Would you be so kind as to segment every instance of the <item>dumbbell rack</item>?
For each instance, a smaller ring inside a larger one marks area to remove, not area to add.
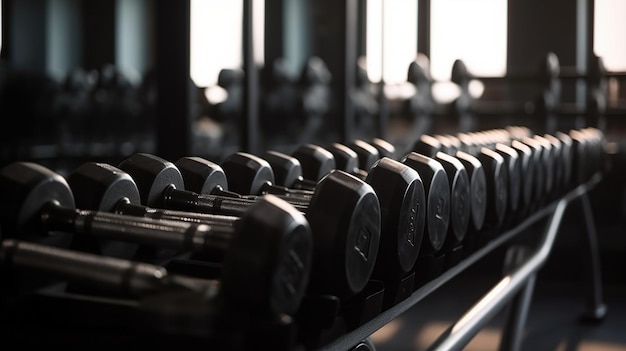
[[[586,248],[583,256],[591,274],[586,277],[588,319],[601,319],[606,311],[602,298],[599,259],[595,226],[587,193],[602,179],[601,174],[596,174],[583,184],[536,210],[521,222],[503,232],[489,233],[490,240],[462,260],[433,279],[426,282],[403,299],[385,309],[381,307],[382,295],[385,291],[373,280],[370,289],[371,295],[365,294],[356,306],[363,309],[353,311],[359,318],[355,327],[349,327],[347,332],[334,336],[312,337],[312,343],[305,345],[295,344],[296,349],[343,350],[352,350],[376,331],[430,295],[436,293],[439,288],[492,252],[547,219],[546,229],[535,251],[506,275],[432,345],[430,349],[435,350],[461,349],[507,303],[513,307],[502,338],[503,349],[515,349],[520,342],[521,332],[531,300],[532,289],[537,272],[548,258],[565,212],[569,205],[580,201],[586,224]],[[109,299],[68,293],[63,284],[52,284],[39,290],[12,314],[3,316],[1,330],[17,331],[18,336],[8,333],[7,338],[19,340],[28,337],[31,333],[41,340],[53,339],[53,344],[59,343],[93,347],[101,341],[105,345],[139,342],[149,336],[153,340],[144,342],[154,346],[173,345],[199,346],[211,340],[203,337],[195,339],[192,332],[186,331],[172,337],[156,335],[154,330],[140,330],[137,334],[131,325],[136,322],[129,320],[135,306],[133,301],[113,298]],[[294,335],[293,328],[307,328],[300,325],[269,322],[265,324],[259,323],[259,329],[252,337],[257,338],[253,344],[262,345],[273,343],[270,348],[280,350],[288,350],[295,345],[288,339]],[[56,321],[66,319],[71,321],[70,327],[55,325]],[[231,322],[236,324],[244,321],[233,315]],[[19,322],[10,320],[12,316],[19,316]],[[36,323],[31,324],[32,318],[37,318]],[[314,328],[310,332],[314,334],[319,331]],[[198,267],[206,270],[211,267]],[[19,327],[10,325],[15,322]],[[25,340],[31,343],[39,341]],[[115,326],[114,330],[106,329]]]
[[[565,213],[569,205],[579,201],[583,211],[586,228],[585,246],[583,255],[590,274],[586,275],[587,305],[583,317],[589,320],[601,320],[607,311],[602,299],[602,288],[596,230],[588,194],[601,180],[601,174],[596,174],[588,182],[581,185],[531,215],[518,225],[502,233],[456,265],[421,287],[404,300],[384,311],[374,318],[352,331],[323,346],[319,350],[350,350],[363,341],[368,339],[370,335],[418,303],[482,258],[529,229],[533,225],[544,219],[548,219],[546,228],[536,249],[495,285],[469,310],[454,323],[430,346],[428,350],[461,350],[508,302],[513,308],[503,332],[500,349],[517,349],[521,340],[521,334],[531,300],[535,277],[549,256]]]

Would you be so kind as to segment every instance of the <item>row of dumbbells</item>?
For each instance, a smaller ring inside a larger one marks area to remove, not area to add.
[[[289,155],[271,150],[259,156],[236,152],[218,164],[196,157],[183,157],[174,163],[150,154],[135,154],[116,166],[88,161],[64,178],[37,164],[17,161],[1,170],[2,218],[3,260],[57,271],[75,279],[86,279],[132,295],[157,292],[165,285],[179,285],[191,291],[216,291],[214,282],[206,281],[180,284],[181,279],[169,279],[162,262],[186,252],[190,258],[223,262],[218,297],[232,307],[242,307],[263,315],[295,314],[305,294],[331,294],[346,300],[359,293],[371,278],[392,282],[417,269],[418,256],[443,255],[463,244],[468,233],[483,231],[486,223],[496,227],[503,225],[506,213],[520,213],[522,218],[524,209],[545,202],[588,178],[601,167],[602,133],[590,128],[551,135],[538,136],[523,127],[464,134],[423,136],[414,144],[414,150],[397,159],[393,146],[381,140],[325,146],[303,145]],[[53,252],[60,263],[52,265],[42,264]]]

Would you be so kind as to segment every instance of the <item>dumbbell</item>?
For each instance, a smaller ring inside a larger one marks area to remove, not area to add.
[[[89,288],[89,294],[135,299],[139,303],[134,306],[136,311],[158,313],[166,313],[168,318],[177,317],[182,318],[192,316],[194,322],[203,322],[205,327],[212,324],[219,313],[231,311],[232,308],[246,309],[252,315],[268,318],[283,315],[293,315],[299,307],[300,299],[284,299],[282,295],[290,295],[294,292],[284,288],[287,282],[280,279],[270,280],[259,286],[261,279],[256,280],[250,279],[250,270],[258,269],[253,265],[243,266],[226,269],[220,279],[197,279],[178,274],[171,273],[163,266],[125,259],[105,256],[14,239],[3,239],[0,251],[0,265],[5,269],[29,269],[54,278],[63,280],[70,284],[78,284]],[[183,298],[191,304],[186,308],[179,302],[176,309],[162,309],[164,303],[177,301],[168,299]],[[149,305],[149,301],[159,301],[162,306]],[[179,322],[191,320],[174,319]]]
[[[285,153],[273,150],[266,150],[261,156],[261,158],[267,161],[270,165],[274,173],[276,184],[289,188],[309,190],[314,190],[317,183],[318,182],[304,179],[302,169],[302,165],[298,159]]]
[[[317,183],[318,182],[331,171],[336,169],[336,164],[333,155],[327,150],[320,146],[308,143],[301,145],[295,150],[290,155],[297,159],[300,163],[302,168],[302,177],[309,182]],[[296,189],[313,190],[309,187],[307,187],[307,183],[301,183],[299,182],[291,186]]]
[[[416,170],[423,182],[425,194],[425,238],[422,244],[421,255],[436,255],[440,254],[446,240],[450,217],[450,190],[446,173],[441,163],[432,158],[426,156],[415,152],[411,152],[400,159],[400,162]]]
[[[185,181],[185,187],[199,193],[231,197],[239,197],[240,194],[228,190],[228,181],[225,173],[221,166],[217,164],[200,157],[182,157],[177,160],[175,164],[183,174]]]
[[[377,161],[363,177],[364,181],[372,187],[378,197],[381,210],[381,243],[375,269],[388,278],[395,278],[399,275],[406,273],[411,269],[417,257],[420,247],[423,234],[424,202],[424,196],[423,185],[419,176],[414,170],[392,159],[386,158]],[[237,153],[228,157],[222,164],[228,176],[232,174],[233,178],[228,179],[230,184],[242,180],[242,190],[263,188],[250,183],[272,183],[272,169],[265,161],[247,153]],[[315,190],[308,199],[302,196],[297,197],[287,194],[282,198],[302,204],[307,202],[315,194]],[[184,174],[199,171],[195,169],[188,169]],[[353,165],[357,166],[355,157]],[[188,183],[183,176],[184,184]]]
[[[385,157],[391,158],[392,159],[396,159],[396,150],[395,146],[386,140],[381,138],[373,138],[370,143],[373,146],[378,150],[380,157],[380,158]]]
[[[261,199],[242,215],[235,230],[216,230],[207,225],[185,222],[158,220],[76,208],[72,191],[65,179],[58,174],[38,164],[27,162],[14,162],[0,170],[0,190],[3,195],[0,203],[3,234],[16,238],[32,241],[51,232],[63,231],[75,234],[75,238],[91,236],[99,240],[113,240],[159,247],[169,247],[192,252],[205,252],[224,251],[223,284],[230,285],[229,292],[252,308],[294,313],[298,307],[308,283],[313,245],[310,228],[304,216],[279,198],[268,196]],[[115,196],[104,200],[115,200]]]
[[[292,202],[293,206],[305,214],[314,235],[314,248],[310,287],[312,292],[333,294],[343,298],[349,297],[362,290],[370,278],[376,259],[380,238],[381,218],[378,197],[370,185],[344,172],[331,170],[318,184],[310,201]],[[139,153],[131,156],[120,163],[117,167],[131,176],[139,188],[142,204],[152,207],[185,211],[239,216],[257,200],[251,199],[241,199],[199,194],[185,189],[184,181],[178,169],[173,163],[151,154]]]
[[[255,195],[272,194],[305,200],[309,199],[314,195],[314,190],[293,189],[275,184],[274,172],[270,164],[262,158],[246,152],[235,152],[224,159],[219,165],[225,176],[231,190],[240,195]],[[188,179],[193,177],[199,180],[197,184],[201,184],[201,180],[205,172],[201,172],[205,164],[214,167],[216,166],[209,163],[211,161],[188,162],[189,157],[182,157],[175,164],[181,172],[187,189],[203,194],[206,193],[198,188],[189,188],[189,184]]]
[[[336,165],[337,169],[343,170],[360,178],[361,179],[365,179],[367,176],[367,170],[361,168],[359,162],[359,157],[356,151],[344,144],[340,143],[332,143],[325,148],[331,152],[335,160]]]
[[[451,198],[451,202],[456,203],[450,206],[469,207],[473,225],[470,229],[474,232],[482,229],[484,222],[487,204],[486,191],[486,180],[483,167],[479,160],[472,155],[458,149],[462,148],[462,144],[459,139],[449,136],[445,136],[446,139],[424,134],[413,143],[412,151],[444,162],[448,168],[446,172],[449,178],[466,178],[459,173],[465,173],[468,179],[468,183],[462,182],[449,182]],[[461,221],[453,219],[450,230],[457,231],[459,236],[463,232],[463,228],[469,228]],[[447,158],[442,159],[440,153],[452,156],[461,162],[462,168],[455,162]],[[467,195],[467,190],[463,188],[469,188],[469,196],[466,202],[453,194],[463,194]],[[465,213],[465,209],[457,208],[458,212]],[[466,206],[461,206],[464,202]]]

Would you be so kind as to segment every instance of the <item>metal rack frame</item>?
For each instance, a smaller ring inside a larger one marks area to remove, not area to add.
[[[549,216],[546,228],[537,247],[525,260],[493,286],[490,290],[453,324],[430,346],[429,350],[460,350],[508,303],[511,307],[511,313],[504,328],[500,346],[501,350],[518,350],[521,342],[521,334],[530,304],[536,275],[549,257],[564,215],[569,205],[580,199],[586,226],[585,238],[586,244],[583,257],[585,265],[590,268],[584,277],[587,296],[585,318],[593,320],[600,320],[605,316],[607,308],[602,299],[602,284],[600,270],[600,262],[595,225],[589,199],[587,194],[602,178],[600,174],[596,174],[587,182],[581,185],[534,213],[518,225],[502,233],[496,238],[438,277],[422,286],[406,299],[390,308],[358,328],[323,346],[319,350],[349,350],[364,340],[368,340],[369,336],[432,293],[485,256],[512,239],[524,232],[532,225]]]

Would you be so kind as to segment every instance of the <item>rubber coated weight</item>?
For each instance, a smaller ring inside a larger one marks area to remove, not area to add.
[[[563,161],[563,182],[566,189],[570,187],[572,175],[572,162],[573,154],[572,141],[571,137],[567,134],[563,132],[558,132],[554,135],[560,140],[563,149],[562,153]]]
[[[543,160],[543,156],[544,150],[540,143],[531,137],[524,137],[519,141],[530,148],[532,153],[532,157],[531,159],[534,166],[533,185],[534,192],[533,199],[537,202],[541,200],[544,194],[546,188],[545,187],[546,180],[545,171],[545,165]]]
[[[531,205],[533,200],[533,187],[535,174],[534,163],[532,159],[532,150],[526,145],[517,140],[513,140],[510,147],[517,151],[519,158],[521,181],[521,198],[520,196],[521,203],[520,205],[524,208]]]
[[[207,247],[191,251],[200,252],[208,252],[219,251],[224,263],[224,276],[226,280],[231,279],[230,274],[237,274],[236,280],[243,279],[246,286],[242,287],[241,283],[229,282],[233,287],[244,288],[244,292],[237,291],[229,292],[256,303],[271,303],[273,308],[279,308],[294,313],[302,298],[308,282],[312,261],[312,252],[313,248],[311,230],[308,223],[302,214],[284,201],[274,196],[265,196],[252,206],[240,217],[229,219],[233,222],[232,229],[215,230],[216,238],[209,240],[204,236],[204,242]],[[86,206],[81,209],[98,210],[133,216],[149,214],[151,219],[166,219],[168,222],[156,221],[151,224],[158,227],[176,221],[182,221],[197,224],[203,224],[201,217],[195,217],[190,213],[174,213],[140,206],[139,192],[133,180],[128,174],[113,166],[103,163],[87,162],[71,172],[67,179],[72,191],[78,194],[75,203]],[[250,290],[263,289],[258,297],[241,296]],[[250,265],[251,259],[255,262],[254,267],[242,268]],[[145,211],[137,211],[139,206]],[[215,247],[209,247],[212,242]]]
[[[0,215],[2,219],[0,223],[3,237],[12,238],[20,237],[25,240],[36,242],[50,234],[45,229],[40,218],[43,204],[55,202],[60,207],[75,208],[75,201],[72,193],[64,178],[42,166],[29,163],[27,168],[18,163],[6,165],[0,173],[0,192],[2,196],[0,203]]]
[[[558,192],[562,189],[564,181],[563,178],[564,178],[565,158],[563,155],[563,147],[561,141],[556,137],[547,133],[542,136],[550,143],[552,147],[552,151],[554,168],[553,180],[554,190]]]
[[[373,146],[378,150],[380,157],[380,158],[387,157],[393,159],[395,159],[396,155],[396,148],[389,142],[381,138],[373,138],[370,143]]]
[[[298,159],[302,166],[302,174],[304,179],[311,180],[316,182],[333,170],[337,168],[332,153],[322,147],[311,144],[305,144],[297,148],[291,155],[297,159]]]
[[[545,178],[545,196],[549,196],[549,194],[553,191],[554,187],[555,161],[555,151],[551,144],[545,137],[538,135],[534,135],[533,139],[539,142],[543,149],[542,156],[542,160]]]
[[[507,169],[504,163],[504,159],[496,152],[487,148],[483,147],[478,155],[478,158],[484,167],[486,176],[487,192],[487,205],[486,222],[498,227],[503,223],[506,211],[508,200],[508,176]]]
[[[276,184],[289,187],[302,179],[302,170],[300,162],[295,158],[277,151],[270,150],[262,154],[261,158],[267,161],[272,169],[275,178]]]
[[[60,188],[64,192],[61,198],[73,195],[65,179],[45,167],[30,162],[16,162],[4,167],[0,173],[0,184],[7,188],[22,183],[16,179],[29,179],[30,190],[38,196],[44,184],[55,184],[48,188],[48,194],[37,198],[38,204],[30,203],[26,205],[39,208],[39,215],[29,219],[37,224],[42,224],[40,231],[51,229],[71,232],[75,237],[94,236],[101,238],[148,245],[173,247],[196,252],[207,250],[227,250],[222,282],[237,291],[236,285],[242,290],[238,292],[249,307],[275,314],[295,312],[304,294],[309,274],[312,249],[312,239],[310,229],[303,215],[285,202],[275,197],[265,197],[257,202],[240,218],[238,227],[228,232],[217,232],[207,225],[180,222],[155,220],[63,206],[54,197]],[[93,192],[105,197],[104,201],[95,201],[101,206],[110,206],[109,195],[129,189],[128,179],[109,168],[91,168],[91,171],[103,171],[92,177],[99,189]],[[20,220],[8,218],[2,214],[2,223],[15,222],[14,227],[18,229]],[[24,206],[22,201],[9,204],[10,200],[3,197],[2,206]],[[296,260],[298,267],[284,267]],[[230,235],[228,245],[224,245],[226,233]],[[101,191],[108,186],[110,191]],[[250,248],[254,248],[254,257]],[[136,191],[131,197],[136,197]],[[23,233],[13,233],[17,236]]]
[[[213,194],[218,195],[228,190],[228,183],[226,175],[222,167],[201,157],[181,157],[173,164],[178,168],[182,175],[184,180],[185,188],[192,191],[203,194]]]
[[[243,152],[236,152],[225,158],[220,164],[227,178],[230,189],[236,193],[244,195],[260,195],[264,193],[268,185],[274,184],[274,174],[270,165],[266,160],[251,154]]]
[[[507,167],[508,179],[508,207],[512,213],[517,210],[520,202],[521,182],[521,171],[519,155],[516,150],[507,145],[498,142],[495,145],[493,150],[502,156]]]
[[[466,235],[470,219],[470,196],[470,182],[465,168],[461,162],[456,158],[445,153],[441,152],[436,154],[435,159],[440,162],[444,169],[448,179],[450,190],[450,223],[448,227],[447,243],[449,247],[455,247],[462,243]]]
[[[485,219],[487,208],[487,188],[485,172],[480,161],[474,156],[462,151],[458,151],[455,155],[458,160],[462,163],[467,173],[470,180],[470,201],[471,207],[470,211],[472,220],[473,228],[476,231],[482,229]]]
[[[347,145],[349,147],[356,152],[359,162],[359,168],[367,172],[373,166],[375,162],[381,158],[380,154],[376,148],[370,144],[362,140],[358,139]]]
[[[404,164],[386,157],[383,157],[375,163],[367,174],[366,182],[374,188],[379,198],[381,210],[381,236],[379,252],[375,269],[375,274],[383,279],[399,277],[410,271],[416,262],[422,244],[425,218],[425,193],[422,181],[418,173],[413,169]]]
[[[425,134],[421,135],[419,139],[415,141],[412,147],[412,151],[425,156],[429,157],[433,157],[439,152],[443,149],[440,141],[436,137],[429,135]]]
[[[334,159],[335,157],[336,168],[351,174],[356,174],[359,169],[359,161],[357,153],[352,149],[344,144],[338,143],[333,143],[324,149],[326,149],[333,154]]]
[[[341,298],[346,298],[360,291],[368,281],[373,271],[380,239],[380,206],[376,193],[370,185],[357,178],[342,171],[333,170],[319,181],[313,195],[309,201],[290,201],[288,202],[304,213],[311,227],[314,238],[314,262],[312,270],[310,287],[312,291],[337,295]],[[174,185],[183,182],[179,172],[176,177],[172,176],[173,182],[169,184],[163,181],[160,176],[162,169],[177,169],[169,162],[154,155],[136,154],[120,164],[119,168],[129,173],[135,181],[141,193],[160,193],[162,198],[152,200],[166,209],[237,216],[245,212],[250,205],[255,203],[255,199],[240,199],[198,194],[185,190]],[[137,172],[143,176],[138,180],[132,173]],[[153,207],[142,197],[142,204]],[[155,167],[154,162],[159,162],[161,166]],[[134,167],[123,167],[129,163]],[[152,171],[152,178],[146,175]]]
[[[425,239],[421,250],[425,253],[437,253],[442,249],[446,239],[450,218],[450,190],[446,173],[441,163],[432,158],[413,152],[402,158],[401,162],[417,171],[423,181],[426,198],[426,213],[425,228],[427,241]]]

